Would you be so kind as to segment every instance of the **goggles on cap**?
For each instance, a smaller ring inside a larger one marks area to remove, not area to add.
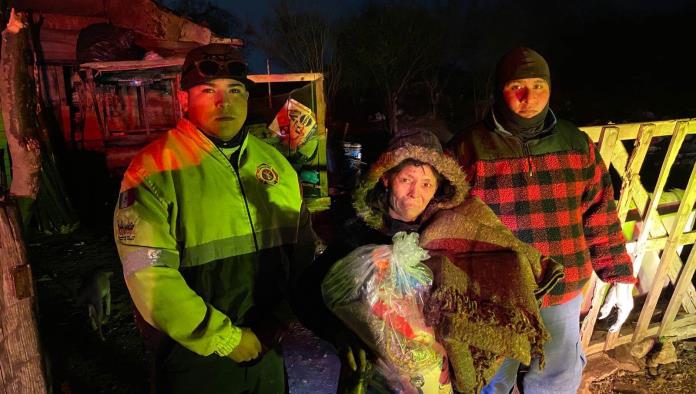
[[[247,65],[236,60],[226,60],[204,59],[195,62],[186,69],[184,73],[190,72],[192,68],[195,68],[200,75],[204,77],[215,77],[246,76],[248,71]]]

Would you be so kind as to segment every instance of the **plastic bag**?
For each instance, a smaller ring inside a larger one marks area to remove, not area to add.
[[[381,375],[386,379],[389,390],[398,392],[451,393],[447,358],[443,347],[435,340],[434,331],[425,324],[422,311],[423,299],[432,284],[433,273],[421,262],[429,257],[428,253],[418,246],[418,233],[398,232],[393,238],[393,245],[367,245],[359,248],[334,264],[322,283],[322,293],[326,305],[379,356],[376,366]]]

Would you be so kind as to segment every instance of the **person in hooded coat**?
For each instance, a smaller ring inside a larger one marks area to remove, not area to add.
[[[296,310],[301,321],[321,337],[333,343],[345,357],[344,370],[350,376],[365,379],[365,374],[350,374],[355,370],[366,371],[365,354],[357,349],[368,349],[322,302],[320,284],[333,264],[360,246],[371,244],[392,244],[392,235],[402,231],[419,233],[421,246],[430,252],[432,257],[427,263],[435,273],[432,293],[424,308],[426,319],[435,329],[437,340],[442,342],[452,363],[455,388],[463,392],[472,392],[480,388],[504,356],[529,361],[531,354],[540,355],[541,347],[547,336],[540,318],[536,301],[562,276],[561,267],[552,260],[542,259],[537,251],[516,239],[487,206],[469,193],[469,186],[457,162],[444,154],[439,141],[433,133],[423,129],[406,129],[394,135],[386,150],[370,168],[354,193],[355,216],[338,228],[335,240],[304,274],[299,287],[303,292]],[[518,342],[488,341],[476,334],[485,326],[498,334],[497,338],[515,337]],[[497,278],[521,284],[505,287],[511,291],[503,294],[494,289],[503,288]],[[469,345],[488,353],[473,360]],[[487,305],[497,304],[497,308],[480,308],[470,307],[477,302]],[[494,309],[504,315],[504,319],[496,319]],[[507,332],[494,328],[507,326]],[[480,288],[491,289],[488,294]]]
[[[635,281],[631,261],[626,252],[624,239],[616,212],[611,180],[605,165],[591,140],[571,123],[556,118],[549,106],[551,80],[548,64],[540,54],[529,48],[516,48],[502,57],[495,72],[495,92],[493,106],[483,120],[460,132],[448,143],[448,148],[459,161],[471,184],[471,193],[485,202],[517,237],[563,265],[565,276],[542,300],[541,314],[552,338],[545,346],[546,367],[542,370],[539,360],[534,361],[522,378],[522,389],[527,393],[575,393],[579,387],[585,360],[579,336],[579,320],[583,288],[594,271],[602,281],[613,284],[601,312],[605,318],[613,307],[618,307],[618,318],[609,331],[618,331],[633,307],[632,288]],[[483,393],[510,393],[516,380],[520,362],[508,359],[489,386],[484,388]]]

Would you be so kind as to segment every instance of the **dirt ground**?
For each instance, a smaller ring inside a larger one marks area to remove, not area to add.
[[[39,328],[44,352],[47,356],[54,393],[147,393],[147,370],[144,349],[133,319],[130,301],[122,276],[119,262],[112,237],[106,234],[97,235],[86,230],[78,230],[75,234],[36,238],[29,241],[27,247],[36,282],[39,304]],[[90,326],[86,306],[77,305],[78,295],[83,284],[98,270],[112,271],[111,284],[112,304],[111,319],[103,326],[104,342]]]
[[[54,393],[147,393],[147,361],[143,346],[133,320],[130,300],[121,273],[120,266],[112,237],[108,232],[81,229],[71,235],[32,238],[28,242],[27,248],[34,272],[38,295],[41,339],[50,368]],[[696,340],[688,340],[675,343],[678,361],[655,368],[643,367],[634,372],[621,369],[620,364],[605,354],[591,357],[588,362],[583,393],[691,393],[696,387]],[[108,270],[114,273],[111,279],[112,309],[110,321],[103,326],[105,341],[101,341],[97,333],[90,327],[86,307],[76,304],[81,285],[97,270]],[[308,358],[300,353],[297,360]]]
[[[612,372],[605,376],[597,375],[601,378],[589,384],[589,393],[603,394],[612,393],[640,394],[677,393],[692,393],[696,387],[696,341],[683,341],[675,344],[678,358],[677,362],[661,365],[656,368],[645,368],[632,372],[620,368],[616,369],[608,365],[604,373]],[[607,363],[607,356],[591,357],[589,362],[597,364]]]

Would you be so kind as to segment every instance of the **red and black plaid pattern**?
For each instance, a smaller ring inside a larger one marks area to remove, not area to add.
[[[542,301],[543,306],[561,304],[577,296],[594,269],[604,282],[633,282],[632,263],[625,249],[625,242],[617,216],[610,176],[590,141],[589,152],[566,151],[492,160],[478,160],[471,162],[468,171],[472,185],[471,192],[485,202],[513,232],[519,239],[536,247],[543,255],[551,257],[564,265],[565,276]]]

